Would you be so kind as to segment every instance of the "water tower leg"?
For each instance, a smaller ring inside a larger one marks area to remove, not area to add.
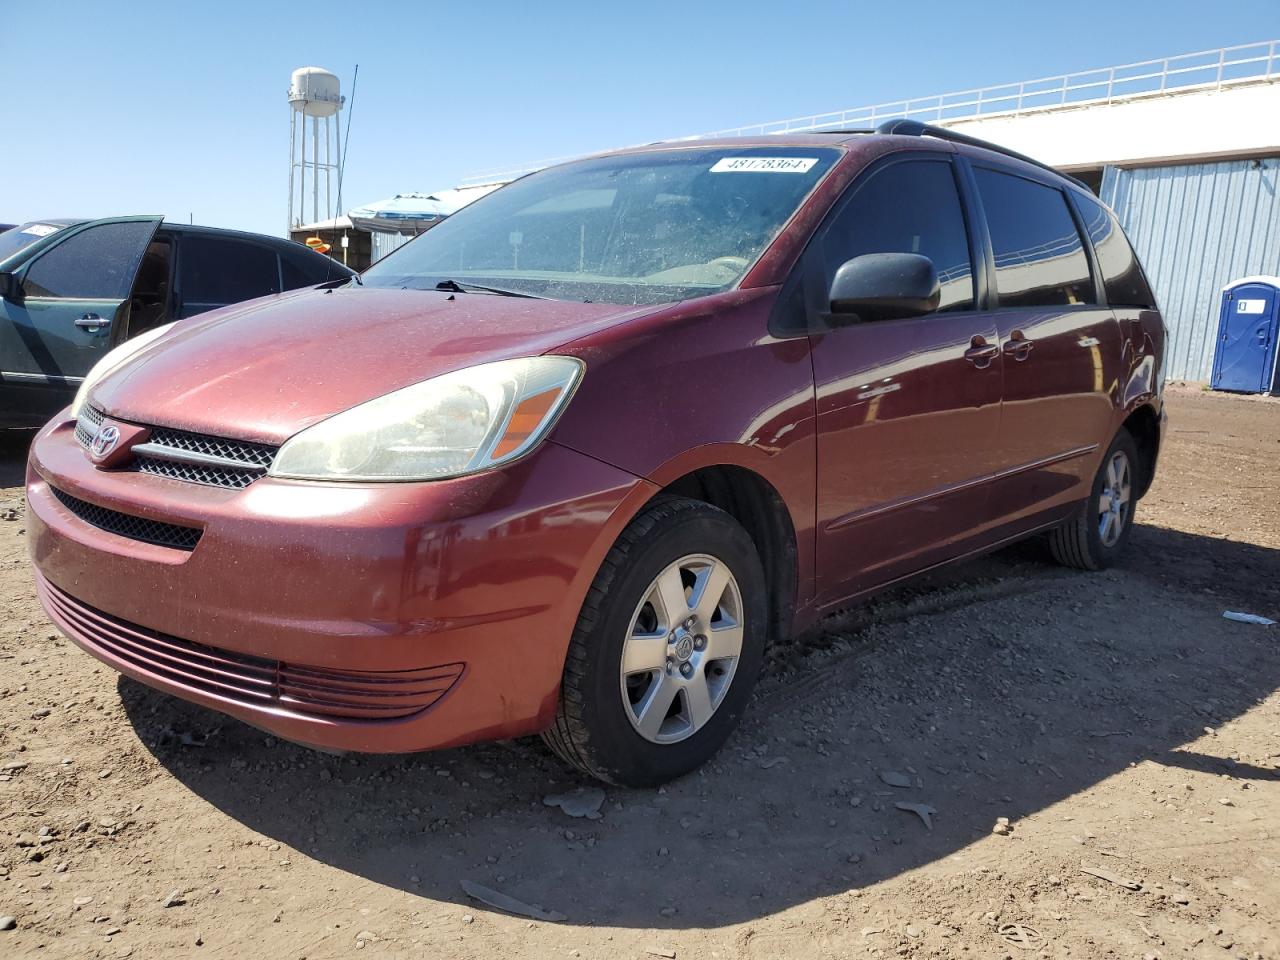
[[[291,124],[289,166],[289,189],[288,220],[286,234],[286,238],[290,237],[293,225],[294,177],[295,170],[296,130],[296,123],[297,113],[290,106]]]
[[[307,147],[306,114],[301,114],[300,127],[300,148],[298,210],[298,225],[305,217],[305,201],[307,170]]]
[[[319,142],[318,117],[313,117],[312,129],[313,145],[313,222],[319,221],[318,192],[318,177],[320,164],[318,153]]]
[[[326,219],[333,217],[331,194],[331,163],[330,144],[331,140],[330,133],[330,118],[326,116],[325,145],[326,203]]]

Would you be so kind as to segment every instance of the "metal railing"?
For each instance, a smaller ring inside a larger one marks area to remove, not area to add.
[[[1221,48],[1060,75],[884,103],[712,131],[678,139],[688,141],[720,137],[749,136],[845,129],[873,128],[882,121],[902,117],[928,123],[945,124],[984,117],[1009,116],[1098,105],[1149,97],[1171,96],[1244,84],[1280,81],[1280,39]],[[510,169],[489,171],[464,179],[465,184],[512,178],[574,157],[560,157]]]
[[[714,131],[697,138],[769,134],[876,125],[883,120],[904,117],[934,124],[995,115],[1014,115],[1125,100],[1149,96],[1172,95],[1198,89],[1216,89],[1240,83],[1280,80],[1279,41],[1271,40],[1017,82],[923,97]]]

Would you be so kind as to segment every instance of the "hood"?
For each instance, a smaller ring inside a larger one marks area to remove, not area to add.
[[[484,362],[543,353],[604,326],[651,312],[656,308],[505,297],[486,294],[342,287],[334,290],[307,290],[251,302],[186,320],[94,386],[90,401],[113,417],[135,422],[277,444],[307,426],[370,399],[447,372]]]

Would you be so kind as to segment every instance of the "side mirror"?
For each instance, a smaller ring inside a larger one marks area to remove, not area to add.
[[[23,298],[21,283],[15,274],[3,271],[0,275],[0,297],[14,303],[20,303]]]
[[[930,259],[922,255],[906,253],[875,253],[856,257],[842,264],[835,273],[830,290],[830,323],[837,324],[907,318],[935,312],[940,300],[940,282],[935,268]]]

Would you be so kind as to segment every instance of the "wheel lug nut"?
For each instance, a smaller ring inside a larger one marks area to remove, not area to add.
[[[694,638],[694,645],[696,650],[704,650],[707,644],[707,636],[700,634]]]
[[[684,623],[685,630],[692,630],[696,622],[694,616],[689,616]]]
[[[687,678],[693,675],[693,666],[687,662],[680,666],[680,671],[683,676]]]

